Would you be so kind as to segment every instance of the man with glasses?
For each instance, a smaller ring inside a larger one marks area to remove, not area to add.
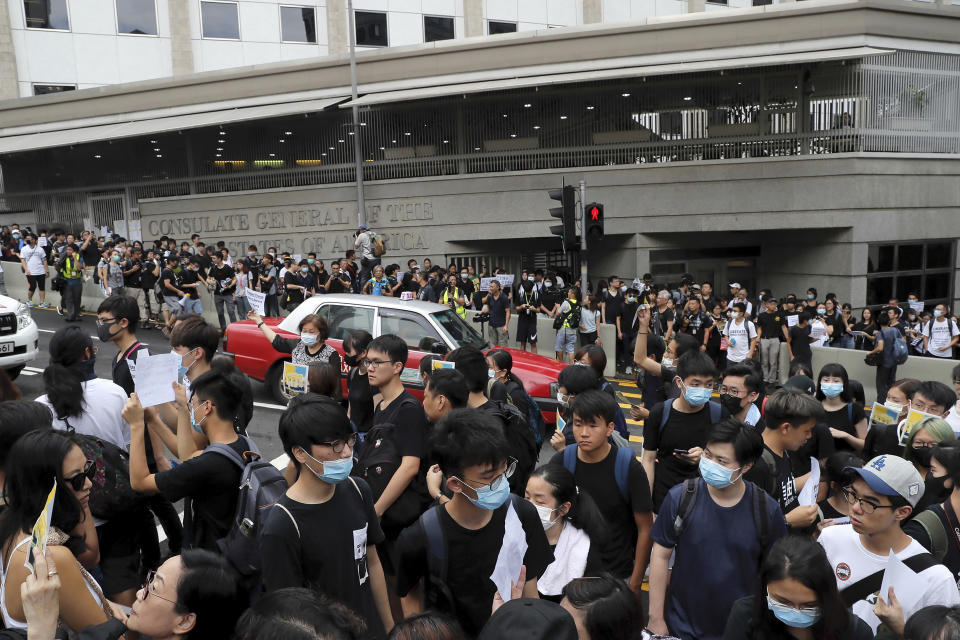
[[[750,367],[740,364],[730,365],[726,369],[719,389],[720,403],[735,418],[749,425],[757,428],[758,432],[762,433],[765,425],[760,411],[755,404],[761,392],[761,380]]]
[[[266,516],[259,542],[264,590],[269,592],[288,587],[311,588],[343,603],[367,622],[370,638],[383,638],[393,625],[384,574],[376,547],[385,541],[369,485],[362,479],[351,478],[356,435],[343,408],[330,398],[309,394],[294,398],[279,420],[279,434],[285,451],[297,469],[297,479]]]
[[[846,467],[848,471],[856,472],[855,481],[842,489],[842,495],[850,506],[850,524],[830,526],[824,529],[819,538],[837,577],[837,586],[846,604],[876,632],[882,621],[899,637],[903,635],[904,616],[899,607],[891,607],[893,597],[904,598],[908,596],[913,602],[912,611],[931,605],[957,606],[960,602],[956,581],[947,568],[942,565],[917,542],[901,530],[901,524],[908,519],[924,494],[924,480],[911,463],[897,456],[883,455],[871,459],[863,468]],[[878,593],[891,552],[915,574],[911,593]]]
[[[537,598],[537,580],[554,559],[537,512],[532,503],[509,493],[509,479],[517,463],[509,455],[509,445],[496,418],[482,411],[464,408],[449,412],[434,428],[431,453],[445,477],[444,486],[453,498],[448,502],[432,508],[402,533],[397,544],[397,592],[401,599],[404,618],[431,608],[455,616],[468,637],[475,637],[489,618],[496,588],[490,577],[494,572],[502,548],[507,545],[526,545],[522,561],[526,574],[517,565],[511,582],[522,581],[522,596]]]
[[[911,408],[939,417],[945,417],[948,410],[956,404],[956,394],[950,387],[941,382],[928,380],[920,383],[916,389],[910,403]]]

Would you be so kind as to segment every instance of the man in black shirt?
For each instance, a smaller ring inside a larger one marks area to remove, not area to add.
[[[227,325],[224,310],[225,305],[231,323],[237,321],[237,307],[234,297],[237,281],[236,274],[233,268],[225,263],[220,253],[214,253],[212,257],[212,265],[208,272],[208,285],[214,286],[214,302],[218,317],[221,333],[225,333]]]
[[[624,299],[623,293],[620,289],[621,283],[620,279],[616,276],[611,276],[608,283],[608,287],[601,293],[601,314],[604,323],[614,325],[622,307]]]
[[[397,544],[397,592],[401,599],[404,617],[408,617],[423,611],[430,605],[456,617],[468,637],[475,637],[490,616],[496,585],[490,580],[503,545],[525,542],[527,546],[522,563],[527,572],[521,595],[537,598],[537,580],[554,559],[537,512],[531,502],[510,495],[508,481],[513,464],[507,442],[494,416],[470,409],[458,409],[451,412],[436,425],[431,440],[431,458],[436,459],[445,477],[445,487],[454,496],[450,501],[431,510],[403,532]],[[442,549],[432,544],[426,526],[442,540]],[[436,555],[441,555],[442,567],[433,567]],[[437,585],[438,572],[445,576],[445,584]],[[515,581],[520,577],[518,566],[509,568],[516,572]],[[443,593],[453,599],[449,603]]]
[[[259,290],[265,294],[264,306],[265,316],[276,317],[280,315],[278,299],[278,284],[279,276],[277,267],[274,264],[274,259],[272,255],[268,254],[263,256],[259,279]]]
[[[341,263],[335,260],[331,262],[331,272],[329,278],[326,282],[324,288],[327,293],[335,294],[338,293],[349,293],[352,291],[350,278],[348,273],[341,270]]]
[[[516,300],[516,307],[518,316],[517,323],[517,340],[521,349],[526,350],[528,342],[532,353],[537,354],[537,311],[541,306],[539,295],[532,281],[527,280],[521,283]]]
[[[771,295],[763,301],[764,310],[757,316],[757,328],[760,340],[761,363],[763,368],[764,382],[769,385],[775,385],[779,383],[779,367],[780,345],[786,338],[786,321],[784,316],[778,308],[778,300]]]
[[[713,321],[708,313],[704,312],[701,306],[700,300],[696,297],[691,297],[688,301],[684,312],[680,322],[679,330],[693,336],[697,341],[701,351],[706,351],[706,347],[713,325]]]
[[[198,257],[194,256],[189,259],[188,265],[182,269],[179,275],[179,288],[185,291],[187,297],[182,301],[185,313],[191,313],[202,314],[203,312],[199,289],[203,284],[200,275],[200,265]]]
[[[796,362],[804,363],[812,369],[812,352],[810,345],[815,339],[810,337],[810,328],[809,324],[810,316],[809,312],[801,312],[798,316],[798,320],[796,325],[789,328],[787,340],[791,363]]]
[[[496,280],[491,280],[488,294],[481,299],[484,305],[483,310],[489,312],[490,316],[488,328],[488,334],[491,344],[498,346],[509,346],[509,323],[511,311],[510,302],[506,295],[502,293],[500,283]]]
[[[657,295],[656,307],[652,312],[650,318],[650,329],[653,334],[661,337],[668,343],[674,332],[674,328],[675,316],[673,310],[669,308],[668,303],[671,297],[670,292],[666,290],[662,290]]]

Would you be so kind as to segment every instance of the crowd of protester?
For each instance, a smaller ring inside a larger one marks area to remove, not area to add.
[[[360,264],[340,260],[321,286],[313,274],[324,267],[315,257],[302,260],[293,279],[282,253],[233,259],[225,249],[167,239],[154,249],[82,235],[80,241],[54,232],[44,244],[64,279],[97,278],[106,295],[96,310],[99,345],[77,325],[61,327],[51,338],[41,397],[25,401],[8,381],[0,386],[0,638],[117,637],[224,639],[310,638],[431,640],[460,638],[756,640],[774,638],[947,640],[960,637],[960,365],[950,381],[897,379],[896,362],[912,309],[891,303],[858,325],[832,296],[776,299],[767,290],[754,302],[736,282],[723,302],[704,284],[657,289],[645,277],[633,287],[611,278],[581,305],[576,286],[565,288],[555,273],[524,274],[514,287],[494,281],[478,300],[480,275],[411,262],[401,276],[379,264],[383,246],[363,227],[357,236]],[[247,428],[253,416],[253,384],[219,350],[222,329],[247,287],[274,295],[273,315],[294,291],[305,297],[329,290],[332,279],[338,291],[434,299],[453,308],[552,315],[558,320],[557,357],[571,356],[557,378],[557,423],[546,422],[512,369],[505,324],[492,324],[489,350],[465,347],[420,361],[421,399],[400,380],[410,354],[401,337],[350,330],[340,353],[325,341],[332,328],[317,314],[303,317],[297,338],[284,338],[263,325],[264,342],[308,365],[308,390],[292,398],[275,427],[289,464],[279,470],[263,459]],[[147,348],[136,337],[151,321],[150,288],[128,284],[129,259],[155,274],[171,348],[179,364],[171,402],[143,408],[130,364]],[[861,385],[837,362],[812,370],[809,345],[834,345],[875,355],[879,404],[897,415],[892,424],[874,422]],[[596,343],[596,324],[611,320],[618,330],[620,365],[633,368],[641,402],[629,403],[603,375],[607,355]],[[21,259],[41,294],[41,274],[30,272],[39,238],[5,229],[4,247]],[[31,555],[31,531],[55,485],[47,553]],[[191,290],[212,286],[222,326],[206,323]],[[895,563],[910,573],[908,588],[881,590],[885,571]],[[792,375],[782,386],[769,361],[786,341]],[[97,355],[111,359],[112,381],[96,378]],[[642,425],[642,455],[631,447],[629,421]],[[104,272],[80,260],[93,245],[100,251]],[[943,350],[934,330],[923,349]],[[910,424],[911,409],[927,415]]]

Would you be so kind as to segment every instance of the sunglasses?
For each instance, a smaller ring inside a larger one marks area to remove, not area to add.
[[[96,473],[96,469],[93,461],[89,460],[85,463],[83,471],[73,476],[64,479],[76,493],[82,491],[87,479],[92,481]]]

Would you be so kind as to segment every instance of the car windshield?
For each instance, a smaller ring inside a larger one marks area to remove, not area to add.
[[[480,334],[471,326],[462,319],[452,310],[447,309],[445,310],[431,314],[440,326],[445,335],[459,346],[473,346],[482,349],[487,348],[487,343]]]

